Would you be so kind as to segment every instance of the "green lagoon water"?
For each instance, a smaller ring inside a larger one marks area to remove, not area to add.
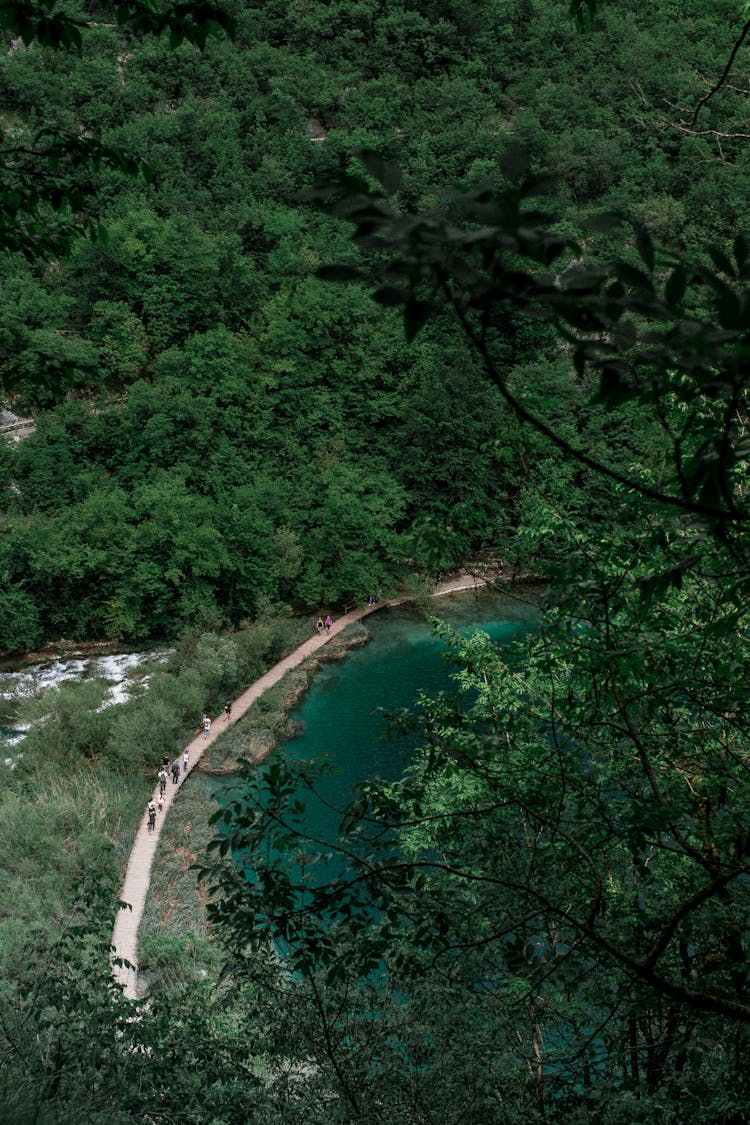
[[[380,710],[395,711],[413,706],[421,692],[434,694],[451,688],[451,674],[456,670],[445,658],[446,646],[432,634],[430,623],[415,610],[404,607],[383,610],[366,618],[366,627],[372,638],[365,646],[351,649],[342,661],[324,663],[291,718],[302,724],[302,734],[285,744],[286,754],[302,759],[325,759],[335,764],[335,773],[322,779],[318,787],[323,800],[305,794],[308,832],[315,837],[334,840],[340,816],[327,805],[343,810],[357,784],[368,778],[396,779],[402,771],[412,744],[386,740],[387,722]],[[431,612],[467,635],[480,628],[499,644],[509,644],[536,625],[539,616],[534,604],[539,592],[521,590],[515,595],[502,594],[456,595],[436,600]]]

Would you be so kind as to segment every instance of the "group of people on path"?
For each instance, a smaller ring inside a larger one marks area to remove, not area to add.
[[[164,754],[158,773],[159,792],[156,802],[152,797],[148,803],[147,810],[148,832],[155,831],[157,813],[162,813],[166,800],[166,789],[170,771],[172,778],[172,784],[176,786],[179,782],[181,770],[185,777],[189,770],[189,751],[186,747],[182,754],[182,764],[181,766],[179,752],[172,761],[168,754]],[[204,714],[201,725],[206,740],[210,736],[212,721],[208,714]],[[232,701],[228,699],[224,707],[224,719],[228,722],[231,715]]]
[[[166,801],[166,789],[170,771],[172,778],[172,784],[177,785],[179,781],[181,770],[185,776],[189,770],[189,751],[186,747],[182,755],[182,763],[181,765],[179,752],[171,762],[169,754],[164,755],[157,775],[159,786],[158,798],[155,802],[153,797],[149,800],[147,808],[148,829],[150,833],[155,830],[157,812],[163,812]]]
[[[320,636],[325,628],[326,633],[330,634],[333,621],[329,613],[324,619],[322,613],[318,615],[315,627],[315,633]],[[368,595],[367,602],[367,606],[371,607],[379,603],[380,598],[378,593],[373,592]]]

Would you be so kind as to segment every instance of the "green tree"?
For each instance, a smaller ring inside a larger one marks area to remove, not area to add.
[[[32,650],[41,643],[43,636],[38,610],[33,599],[21,584],[10,584],[6,578],[0,597],[0,619],[3,623],[0,645],[5,652],[20,652]]]
[[[143,324],[130,310],[124,301],[97,301],[93,307],[90,327],[91,337],[100,345],[99,362],[109,385],[116,387],[133,383],[143,370],[147,359],[147,338]]]
[[[386,581],[399,547],[394,529],[404,509],[404,495],[398,485],[385,474],[363,471],[360,466],[337,460],[336,445],[332,442],[330,448],[322,455],[317,479],[311,483],[307,507],[307,528],[304,542],[308,563],[301,571],[297,594],[306,604],[314,604],[328,597],[337,602],[364,599],[366,592],[378,587]]]
[[[10,977],[3,973],[2,993],[3,1015],[0,1025],[0,1110],[7,1121],[71,1123],[80,1119],[84,1104],[87,1121],[115,1123],[145,1116],[179,1117],[196,1125],[207,1119],[232,1125],[241,1121],[260,1121],[267,1110],[259,1061],[247,1035],[253,1025],[252,1010],[227,993],[212,995],[206,987],[183,990],[168,988],[139,1007],[124,999],[111,974],[109,945],[112,923],[112,897],[116,886],[101,877],[85,882],[51,947],[34,933],[24,932],[24,971]],[[173,1064],[174,1076],[165,1077],[165,1065]],[[0,956],[8,953],[7,931]]]
[[[12,138],[5,138],[0,153],[5,186],[0,201],[0,225],[2,247],[7,251],[18,252],[31,259],[57,256],[69,248],[73,238],[82,233],[98,236],[98,220],[91,214],[80,215],[91,190],[85,174],[103,164],[132,177],[142,173],[149,180],[153,174],[148,164],[115,145],[103,143],[100,138],[47,125],[22,129],[16,124]],[[168,29],[172,47],[186,40],[203,48],[208,36],[232,29],[231,19],[223,8],[208,1],[197,5],[157,6],[114,3],[108,14],[124,32],[159,36]],[[82,47],[85,35],[96,21],[56,9],[55,4],[44,0],[37,4],[11,2],[3,6],[0,22],[4,32],[27,47],[33,44],[69,53]]]
[[[669,1120],[730,1119],[746,1111],[748,1093],[743,1080],[748,1019],[747,894],[746,702],[740,688],[750,659],[739,601],[717,623],[715,605],[723,579],[687,578],[683,588],[645,605],[622,575],[649,576],[651,541],[633,561],[628,545],[577,549],[571,540],[568,586],[560,586],[541,633],[507,659],[482,634],[466,639],[441,630],[453,647],[458,697],[421,701],[422,745],[401,783],[367,783],[345,818],[337,844],[308,839],[298,769],[279,760],[216,817],[227,822],[218,848],[232,855],[212,911],[229,945],[263,951],[266,941],[283,942],[286,963],[313,982],[333,1011],[358,982],[380,991],[390,1035],[393,994],[413,999],[450,981],[447,1011],[434,1012],[436,1025],[468,1009],[465,1048],[480,1052],[489,1093],[502,1073],[528,1074],[522,1112],[527,1119],[570,1120],[597,1111],[606,1122],[626,1119],[635,1094],[645,1115],[659,1105]],[[360,1033],[349,1029],[337,1040],[343,1069],[352,1066]],[[709,1106],[705,1102],[706,1077],[714,1067],[724,1078]],[[438,1078],[442,1061],[434,1051],[425,1063],[425,1088]],[[435,1030],[420,1028],[424,1052]],[[378,1048],[378,1063],[390,1067],[385,1046]],[[440,1120],[458,1113],[460,1090],[454,1103]]]

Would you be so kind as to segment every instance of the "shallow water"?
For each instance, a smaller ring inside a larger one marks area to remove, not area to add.
[[[119,688],[132,670],[145,662],[165,660],[170,651],[113,654],[94,658],[74,658],[66,660],[53,660],[33,665],[19,671],[0,672],[0,699],[17,699],[33,696],[50,687],[56,687],[63,683],[101,677],[112,685],[115,700],[119,695]]]
[[[101,706],[106,707],[128,700],[132,673],[143,663],[166,660],[173,650],[115,654],[97,657],[45,661],[17,671],[0,672],[0,703],[3,709],[0,718],[0,754],[17,746],[29,728],[14,720],[15,704],[66,683],[77,682],[88,679],[100,679],[107,682],[108,694]],[[6,764],[10,764],[9,758],[5,758]],[[147,682],[141,677],[140,684]]]

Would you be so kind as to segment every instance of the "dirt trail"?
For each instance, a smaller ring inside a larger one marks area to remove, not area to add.
[[[188,773],[181,772],[179,782],[174,785],[170,774],[167,784],[164,810],[157,815],[155,830],[149,832],[146,814],[139,826],[127,864],[119,899],[127,906],[119,911],[112,935],[112,960],[115,979],[123,988],[127,998],[137,999],[137,967],[138,933],[150,883],[152,865],[161,831],[177,793],[205,751],[229,726],[241,719],[253,703],[270,688],[280,681],[287,672],[302,663],[352,624],[387,606],[395,606],[414,599],[404,596],[370,606],[359,607],[334,621],[329,633],[315,634],[256,681],[233,702],[229,724],[222,716],[213,721],[207,737],[202,731],[179,752],[180,763],[185,749],[190,757]],[[438,583],[432,596],[436,597],[484,586],[484,578],[465,576]],[[152,795],[155,802],[158,796],[158,783]],[[116,964],[119,959],[129,964]]]

